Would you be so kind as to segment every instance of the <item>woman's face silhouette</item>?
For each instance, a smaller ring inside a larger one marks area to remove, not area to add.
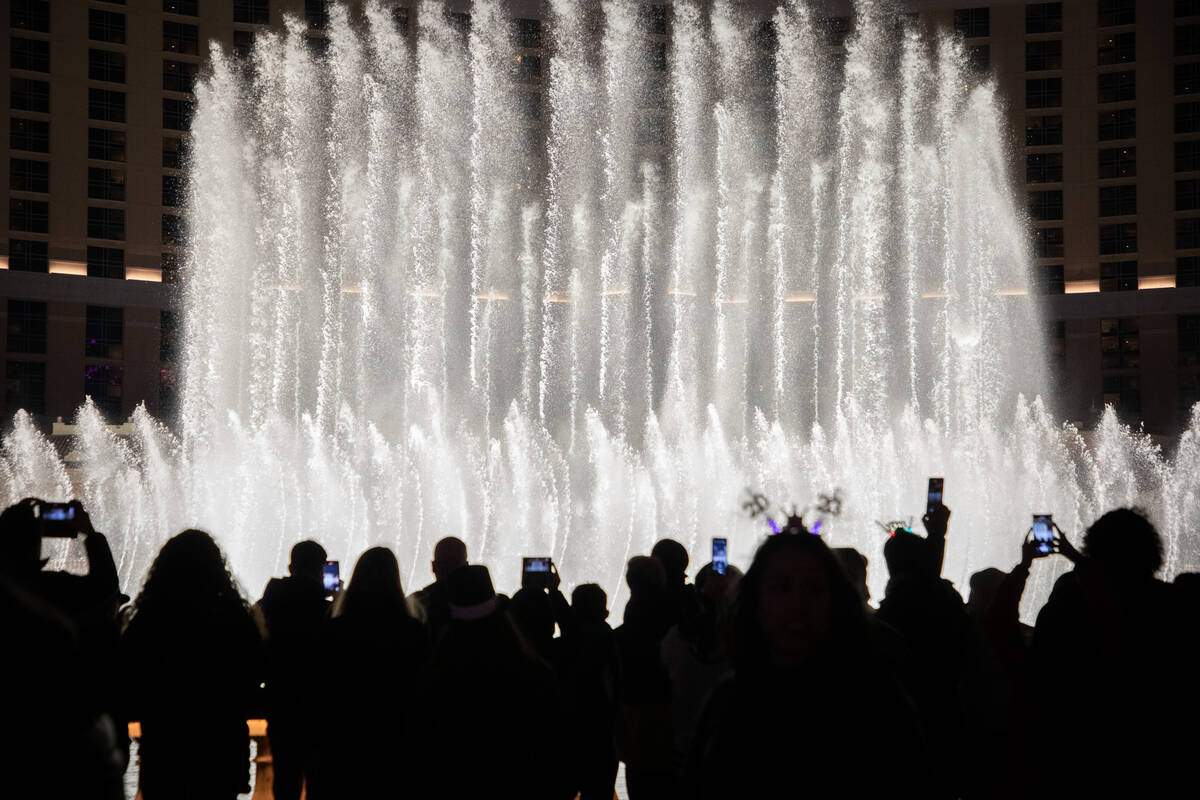
[[[772,661],[779,665],[795,665],[805,660],[813,648],[828,632],[831,625],[831,591],[828,577],[820,561],[811,554],[792,549],[785,549],[777,554],[764,574],[761,608],[762,624]]]

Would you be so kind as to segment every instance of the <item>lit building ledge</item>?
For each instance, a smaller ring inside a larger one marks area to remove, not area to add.
[[[1159,275],[1155,276],[1139,276],[1138,285],[1138,290],[1172,288],[1176,288],[1176,278],[1172,275]]]
[[[9,266],[9,260],[7,255],[2,255],[4,256],[0,256],[0,269],[8,270]]]
[[[1065,282],[1065,294],[1071,294],[1098,293],[1100,290],[1100,283],[1098,279],[1093,280],[1078,280]]]
[[[157,268],[137,267],[127,267],[125,271],[126,279],[129,280],[162,283],[162,279],[161,270]]]
[[[57,260],[50,260],[48,272],[52,274],[82,276],[87,276],[87,265],[81,261]]]
[[[785,302],[790,303],[808,303],[815,302],[815,294],[808,292],[796,292],[785,297]]]

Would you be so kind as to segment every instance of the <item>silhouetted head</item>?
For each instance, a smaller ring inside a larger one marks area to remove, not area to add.
[[[41,556],[41,534],[38,520],[35,514],[35,508],[41,501],[34,498],[26,498],[4,510],[0,515],[0,571],[19,579],[41,570],[45,563]]]
[[[744,576],[739,568],[731,564],[726,564],[725,574],[717,574],[711,562],[702,567],[696,574],[695,585],[697,595],[714,607],[719,607],[727,604],[733,600],[737,587]]]
[[[206,609],[239,607],[245,611],[246,605],[228,569],[224,556],[214,539],[205,531],[188,529],[169,539],[162,547],[151,565],[141,592],[135,602],[135,615],[151,614],[171,614],[188,611],[204,614]]]
[[[1131,579],[1151,578],[1161,568],[1163,561],[1163,546],[1161,538],[1156,529],[1141,512],[1128,508],[1121,508],[1107,512],[1094,522],[1085,532],[1082,544],[1082,552],[1108,573]]]
[[[555,620],[550,598],[541,588],[521,588],[511,598],[506,609],[520,632],[539,652],[543,652],[554,638]]]
[[[459,538],[451,536],[441,539],[436,543],[431,566],[435,578],[439,581],[445,580],[452,573],[459,568],[468,564],[467,557],[467,549],[465,543]]]
[[[306,540],[298,543],[293,547],[290,554],[289,573],[294,577],[316,582],[323,582],[323,571],[327,558],[327,554],[324,548],[318,543],[312,540]]]
[[[928,545],[925,539],[910,531],[898,529],[888,539],[884,546],[884,558],[891,579],[902,578],[919,578],[936,577]]]
[[[572,593],[571,600],[571,606],[574,616],[579,620],[585,622],[601,622],[607,619],[609,612],[607,605],[607,596],[605,592],[598,584],[590,583],[577,586]]]
[[[644,556],[635,556],[628,561],[626,575],[626,581],[633,600],[644,596],[661,595],[667,584],[666,574],[662,562],[656,558]]]
[[[971,575],[969,583],[970,592],[967,603],[968,609],[974,613],[980,613],[986,610],[991,604],[999,588],[1006,576],[1005,572],[993,567],[989,567]]]
[[[807,534],[779,534],[768,538],[759,549],[739,588],[735,636],[738,669],[754,669],[765,665],[790,666],[804,662],[821,649],[852,640],[863,633],[866,618],[862,601],[842,571],[832,552],[819,537]]]
[[[833,553],[846,576],[854,587],[864,603],[870,601],[870,593],[867,582],[868,558],[855,548],[847,547],[833,548]]]
[[[686,571],[689,561],[687,550],[682,544],[672,539],[667,538],[659,541],[652,547],[651,556],[661,562],[665,572],[667,588],[683,587],[686,579]]]
[[[488,569],[482,565],[465,565],[449,574],[448,581],[449,606],[451,619],[457,622],[470,622],[490,617],[498,610],[498,601]]]
[[[333,616],[353,616],[364,613],[392,613],[409,616],[401,581],[398,562],[395,555],[389,548],[376,546],[368,549],[357,560],[350,581],[345,590],[338,598],[333,611]]]

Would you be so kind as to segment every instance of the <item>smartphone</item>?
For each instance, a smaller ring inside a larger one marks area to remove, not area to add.
[[[523,557],[522,587],[539,588],[549,588],[550,582],[552,559],[548,557]]]
[[[333,593],[339,590],[341,585],[340,578],[340,565],[338,561],[327,561],[324,566],[323,573],[323,585],[326,593]]]
[[[727,555],[727,538],[712,538],[712,556],[711,560],[713,569],[717,574],[724,575],[728,566]]]
[[[932,514],[936,506],[943,502],[943,494],[944,478],[940,477],[931,477],[928,482],[927,503],[927,514]]]
[[[1054,552],[1054,529],[1051,514],[1034,514],[1033,518],[1032,531],[1033,538],[1038,544],[1038,551],[1044,554],[1048,554]]]
[[[56,538],[74,538],[79,531],[75,522],[76,506],[71,503],[39,503],[38,508],[38,516],[41,522],[42,536]]]

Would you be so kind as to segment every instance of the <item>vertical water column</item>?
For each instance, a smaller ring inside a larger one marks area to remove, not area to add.
[[[428,420],[430,408],[418,413],[412,406],[422,405],[434,393],[465,413],[475,407],[477,398],[469,392],[470,338],[461,321],[470,318],[469,270],[461,268],[470,262],[469,229],[462,221],[470,218],[470,164],[461,154],[470,152],[472,97],[471,72],[460,17],[448,18],[441,3],[426,0],[419,5],[416,94],[419,163],[413,245],[414,263],[405,333],[412,356],[409,379],[409,410]]]
[[[687,430],[702,422],[702,401],[708,398],[709,363],[700,355],[710,350],[707,336],[712,294],[709,271],[715,231],[715,187],[712,181],[714,155],[711,118],[712,91],[709,82],[711,55],[702,7],[698,0],[679,0],[674,4],[669,69],[669,95],[674,135],[671,162],[673,189],[673,223],[670,274],[666,289],[672,312],[667,376],[662,415],[671,426]]]
[[[836,384],[839,409],[851,400],[863,415],[862,420],[880,426],[889,417],[888,390],[892,361],[886,292],[891,209],[892,88],[887,78],[887,61],[890,45],[889,19],[881,5],[870,0],[857,5],[855,32],[846,44],[845,80],[838,111],[837,260],[833,268],[836,285]]]
[[[595,155],[601,149],[596,111],[603,99],[589,53],[594,19],[587,13],[591,5],[577,0],[554,0],[551,5],[552,50],[548,96],[550,120],[546,149],[549,165],[546,194],[545,242],[543,249],[542,301],[538,409],[542,424],[559,440],[572,444],[582,419],[595,379],[595,310],[599,292],[598,278],[602,233],[595,221],[600,218],[599,198],[604,186],[594,167]]]

